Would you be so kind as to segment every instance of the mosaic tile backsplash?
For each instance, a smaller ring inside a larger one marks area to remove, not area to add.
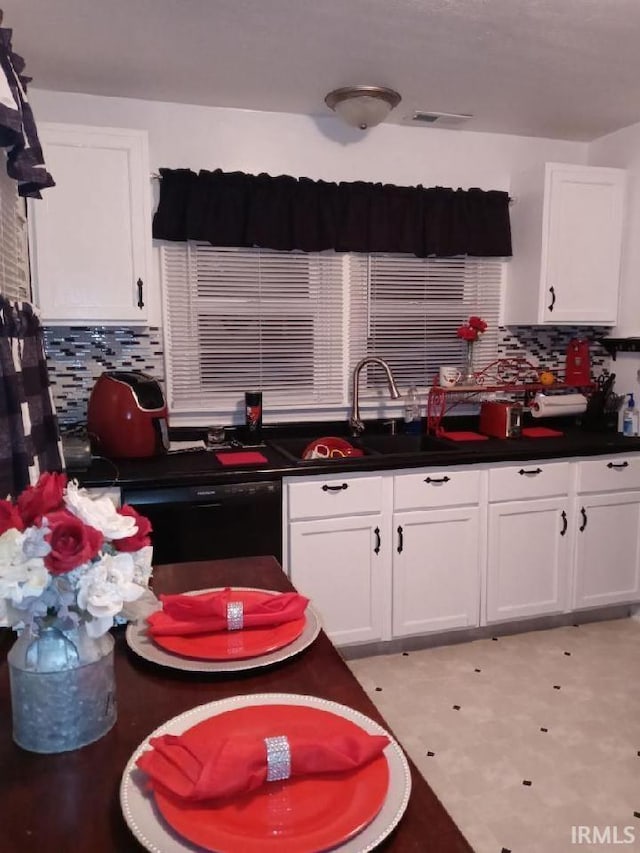
[[[146,372],[164,382],[164,362],[161,330],[157,327],[139,328],[85,327],[46,327],[44,331],[47,361],[54,399],[60,423],[64,426],[86,422],[88,398],[98,377],[105,370],[133,370]]]
[[[89,396],[96,380],[104,370],[127,369],[145,371],[164,383],[164,366],[162,336],[160,328],[51,327],[45,329],[45,345],[54,398],[61,424],[68,425],[85,422]],[[585,338],[589,340],[592,371],[597,374],[608,362],[609,356],[597,340],[610,330],[591,327],[510,327],[500,329],[499,355],[506,358],[523,357],[536,366],[551,370],[561,379],[564,373],[565,354],[571,338]]]

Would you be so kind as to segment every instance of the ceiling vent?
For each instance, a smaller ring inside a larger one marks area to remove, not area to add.
[[[462,124],[472,118],[472,114],[461,114],[430,111],[421,111],[419,110],[414,112],[412,116],[408,117],[408,121],[411,123],[431,125],[437,124],[438,125],[452,127]]]

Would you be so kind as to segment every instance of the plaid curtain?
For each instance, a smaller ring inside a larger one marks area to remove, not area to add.
[[[0,295],[0,499],[10,495],[15,497],[27,486],[36,482],[43,471],[61,471],[64,466],[58,423],[49,385],[41,325],[30,304],[25,302],[11,302]]]

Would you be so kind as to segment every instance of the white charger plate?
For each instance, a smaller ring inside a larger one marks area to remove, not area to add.
[[[142,658],[159,665],[185,671],[196,672],[233,672],[249,670],[262,667],[288,659],[298,654],[310,645],[317,637],[321,628],[319,615],[309,602],[305,611],[305,626],[301,634],[291,643],[264,655],[237,660],[208,660],[187,658],[172,653],[155,644],[147,632],[146,619],[141,618],[126,627],[126,640],[130,648]],[[231,587],[235,589],[277,595],[282,594],[276,591],[257,588]],[[193,595],[221,591],[227,587],[193,590],[184,594]],[[162,606],[158,603],[158,610]]]
[[[156,729],[137,748],[126,765],[120,787],[120,802],[125,821],[136,838],[151,853],[201,853],[203,848],[192,844],[173,831],[158,811],[152,793],[146,790],[146,777],[136,766],[137,759],[147,749],[151,738],[166,734],[179,735],[196,724],[222,713],[244,707],[266,705],[297,705],[317,708],[340,716],[354,723],[370,734],[387,736],[391,740],[384,752],[389,766],[389,787],[385,801],[377,816],[359,834],[333,849],[337,853],[367,853],[377,847],[395,828],[406,810],[411,790],[411,778],[408,762],[400,746],[382,726],[359,712],[346,706],[313,696],[270,693],[236,696],[199,706],[175,717]]]

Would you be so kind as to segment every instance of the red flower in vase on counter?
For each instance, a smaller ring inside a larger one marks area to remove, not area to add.
[[[486,331],[488,324],[478,316],[470,316],[466,324],[461,325],[457,330],[457,336],[462,339],[468,342],[473,342],[477,341],[480,335]]]

